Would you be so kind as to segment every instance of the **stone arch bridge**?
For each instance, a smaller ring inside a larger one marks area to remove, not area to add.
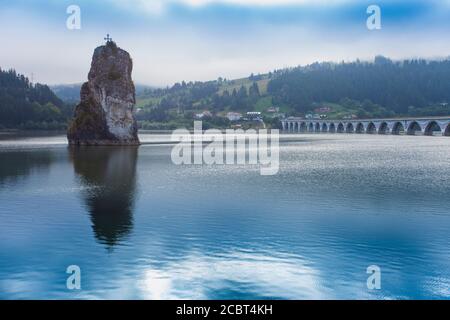
[[[356,133],[379,134],[397,134],[420,135],[437,135],[450,136],[450,117],[407,118],[391,119],[378,119],[356,120],[309,120],[292,117],[281,120],[283,132],[302,133],[320,132],[335,133]]]

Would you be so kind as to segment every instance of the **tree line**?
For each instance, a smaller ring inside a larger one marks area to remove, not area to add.
[[[26,76],[17,73],[15,70],[4,70],[0,69],[0,127],[7,128],[40,129],[64,129],[72,112],[72,107],[65,104],[55,95],[47,85],[39,84],[32,84]]]
[[[373,62],[331,63],[317,63],[304,67],[299,67],[286,70],[268,83],[268,91],[273,97],[274,103],[288,105],[298,112],[307,112],[313,102],[326,102],[339,103],[344,99],[349,99],[355,101],[365,101],[382,107],[389,113],[398,115],[419,112],[419,110],[428,108],[432,105],[446,105],[450,100],[450,60],[435,61],[417,60],[408,60],[397,62],[378,55]]]

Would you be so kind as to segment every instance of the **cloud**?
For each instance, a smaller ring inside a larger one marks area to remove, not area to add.
[[[326,4],[330,5],[337,4],[352,2],[352,0],[170,0],[172,1],[181,3],[192,6],[201,6],[213,4],[227,4],[231,5],[252,6],[273,6],[296,5],[309,5]]]
[[[194,8],[198,8],[213,5],[222,5],[246,7],[271,7],[294,6],[300,6],[309,5],[313,6],[324,5],[339,5],[354,2],[357,0],[135,0],[132,7],[130,5],[130,1],[120,0],[108,0],[112,3],[121,7],[121,8],[136,9],[144,12],[158,15],[164,13],[166,8],[171,5],[182,5]]]
[[[86,79],[93,48],[100,44],[105,34],[110,33],[120,46],[129,51],[135,62],[133,73],[136,82],[160,86],[171,85],[182,80],[211,80],[221,76],[231,79],[280,68],[306,64],[318,61],[335,61],[361,59],[371,59],[379,53],[395,59],[414,57],[430,58],[448,56],[450,51],[450,43],[444,40],[450,29],[448,9],[450,0],[445,2],[411,0],[379,1],[383,10],[383,29],[374,33],[366,29],[366,11],[364,7],[370,0],[334,0],[335,7],[317,7],[317,3],[322,4],[331,1],[293,0],[239,0],[138,0],[133,1],[117,0],[90,1],[78,0],[82,11],[82,30],[70,31],[66,29],[66,4],[49,1],[30,2],[30,7],[23,7],[21,1],[0,5],[0,37],[5,42],[0,53],[1,68],[14,68],[28,76],[33,72],[35,81],[52,84],[81,82]]]

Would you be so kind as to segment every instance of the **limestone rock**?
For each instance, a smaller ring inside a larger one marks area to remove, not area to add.
[[[80,96],[81,100],[75,110],[74,118],[68,129],[67,137],[70,145],[139,145],[139,140],[137,134],[137,124],[133,114],[135,102],[135,88],[131,78],[132,68],[132,61],[128,52],[117,47],[114,42],[108,40],[106,44],[95,49],[87,82],[82,85]]]

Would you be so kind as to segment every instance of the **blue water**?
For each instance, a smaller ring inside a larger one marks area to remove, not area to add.
[[[298,136],[280,144],[280,172],[273,176],[261,176],[257,166],[175,166],[170,159],[171,145],[148,144],[138,148],[68,148],[62,135],[36,138],[1,136],[0,144],[0,299],[78,299],[82,298],[111,299],[372,299],[450,298],[450,137],[429,137],[315,134]],[[66,267],[77,264],[81,269],[81,290],[69,290],[66,286]],[[381,290],[368,290],[366,267],[377,264],[381,270]],[[140,139],[149,142],[162,141],[168,137],[144,135]]]

